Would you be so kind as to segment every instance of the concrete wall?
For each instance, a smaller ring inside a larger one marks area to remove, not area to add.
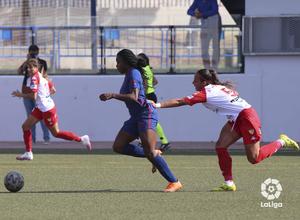
[[[99,102],[98,95],[103,92],[118,92],[124,76],[54,76],[53,80],[57,89],[57,93],[54,97],[58,111],[60,128],[64,130],[72,130],[80,135],[88,133],[94,141],[112,141],[123,123],[129,116],[124,103],[116,100],[105,102]],[[263,125],[264,141],[274,140],[280,132],[286,132],[300,141],[300,123],[297,123],[297,117],[300,110],[299,97],[300,91],[298,84],[300,78],[295,69],[290,71],[283,70],[279,64],[273,67],[279,71],[265,70],[259,66],[248,74],[221,75],[222,80],[231,80],[236,84],[241,96],[254,106],[261,117]],[[188,106],[170,109],[159,109],[160,120],[170,140],[175,141],[213,141],[217,139],[219,132],[226,119],[207,110],[200,104],[190,107]],[[22,100],[10,96],[11,91],[20,87],[22,78],[17,76],[0,76],[0,98],[1,102],[0,115],[1,126],[0,131],[0,141],[22,140],[21,125],[25,118],[25,112]],[[188,95],[195,91],[192,85],[193,75],[158,75],[159,84],[157,91],[159,100]],[[41,130],[38,126],[38,137],[41,141]]]

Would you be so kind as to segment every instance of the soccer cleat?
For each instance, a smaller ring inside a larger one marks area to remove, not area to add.
[[[286,135],[285,134],[281,134],[279,137],[280,140],[284,141],[284,143],[285,143],[283,147],[286,148],[291,148],[297,150],[299,150],[299,145],[293,140]]]
[[[88,135],[85,135],[81,137],[81,141],[84,146],[86,146],[86,147],[90,152],[92,149],[92,148],[89,137]]]
[[[31,151],[30,152],[26,152],[23,154],[16,157],[17,160],[33,160],[33,155]]]
[[[169,183],[164,191],[165,192],[175,192],[180,190],[181,188],[182,190],[183,185],[178,181],[176,182],[171,182]]]
[[[161,144],[159,149],[163,152],[164,152],[171,148],[171,147],[170,143],[165,143],[167,144]]]
[[[219,192],[232,191],[236,191],[237,189],[235,183],[234,185],[234,182],[232,186],[230,186],[224,183],[219,187],[215,188],[210,191],[215,192]]]

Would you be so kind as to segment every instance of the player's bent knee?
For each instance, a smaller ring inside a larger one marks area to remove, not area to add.
[[[30,127],[28,125],[24,124],[22,124],[22,129],[23,131],[30,130]]]
[[[252,164],[257,164],[258,162],[257,158],[253,157],[247,157],[248,161]]]
[[[57,138],[58,137],[58,133],[60,132],[55,131],[51,131],[51,134],[55,137]]]

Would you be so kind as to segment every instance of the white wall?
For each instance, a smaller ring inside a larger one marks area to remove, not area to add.
[[[74,131],[80,135],[88,133],[94,141],[112,141],[123,123],[129,116],[125,105],[121,102],[114,100],[106,102],[99,102],[98,95],[103,92],[118,91],[124,76],[54,76],[53,80],[57,89],[57,93],[54,97],[58,111],[60,128]],[[222,80],[232,80],[236,84],[241,96],[254,106],[262,117],[264,137],[264,141],[274,140],[280,132],[286,132],[300,141],[300,125],[297,121],[300,110],[299,96],[300,90],[297,85],[300,80],[300,75],[295,71],[287,71],[279,64],[275,66],[279,71],[269,71],[258,65],[250,74],[235,74],[221,75]],[[217,139],[219,132],[226,119],[207,110],[200,104],[192,107],[187,106],[178,108],[159,110],[160,121],[163,126],[168,137],[173,141],[213,141]],[[21,125],[25,118],[25,112],[22,100],[10,96],[11,91],[20,87],[22,78],[18,76],[0,76],[0,98],[1,102],[0,115],[1,126],[0,131],[0,141],[7,141],[22,140]],[[193,75],[180,75],[162,76],[158,75],[159,85],[157,91],[159,100],[188,95],[194,91],[192,84]],[[41,141],[41,130],[38,126],[38,137]]]
[[[274,0],[245,0],[245,14],[248,16],[271,16],[276,15],[274,16],[283,15],[300,14],[300,1],[298,0],[286,0],[282,1]]]

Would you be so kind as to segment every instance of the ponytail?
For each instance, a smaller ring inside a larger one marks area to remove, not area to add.
[[[216,85],[221,85],[225,86],[230,89],[234,89],[235,88],[234,84],[230,81],[221,82],[218,77],[218,73],[214,70],[205,69],[201,69],[196,73],[200,75],[200,77],[207,81],[211,84]]]

